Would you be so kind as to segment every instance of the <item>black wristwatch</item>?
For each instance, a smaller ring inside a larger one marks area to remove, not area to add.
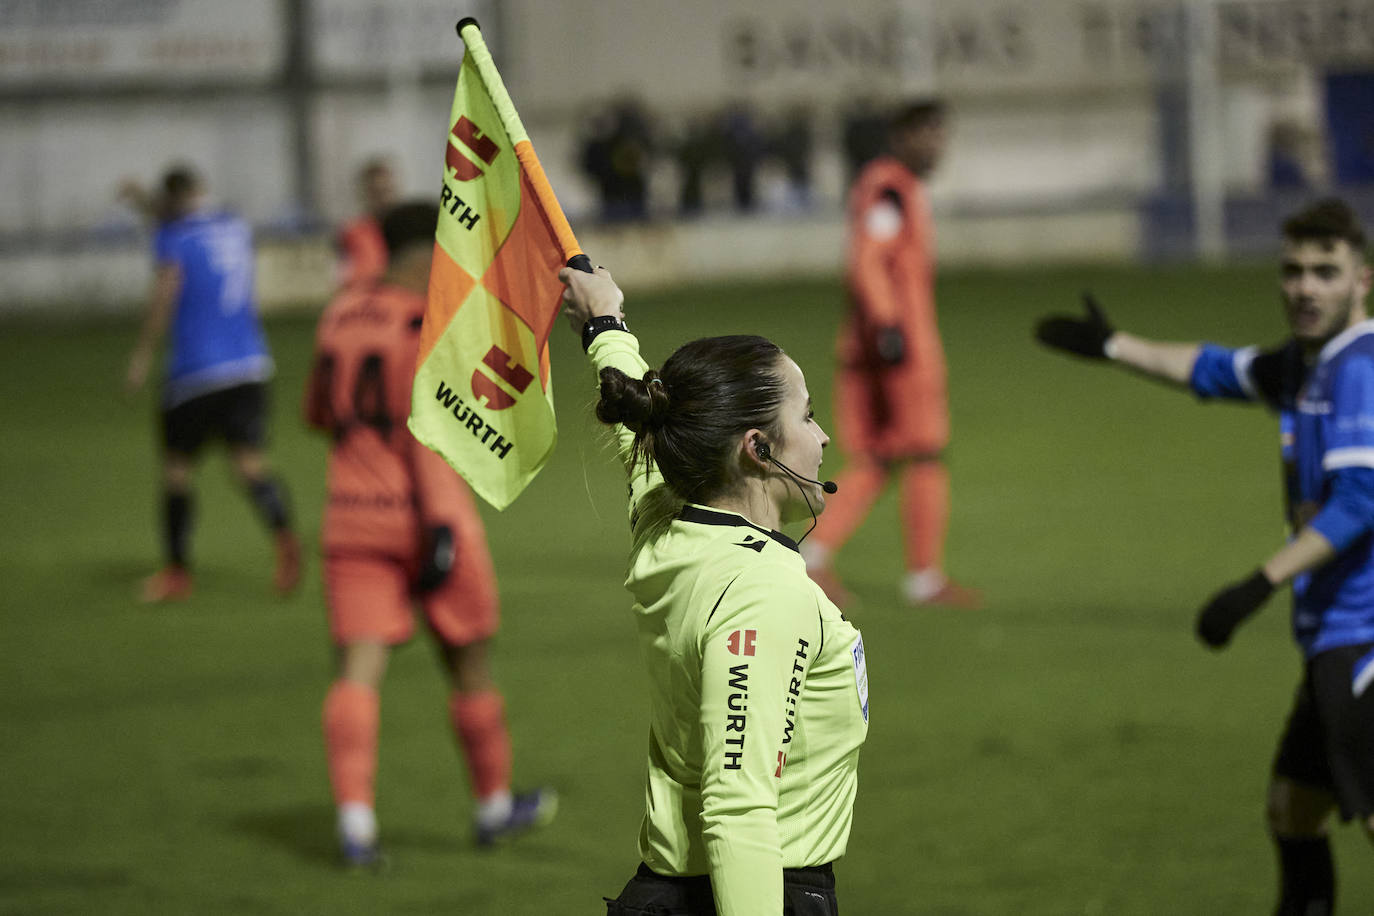
[[[581,336],[584,352],[588,350],[595,337],[605,331],[612,330],[629,331],[626,323],[618,316],[603,315],[590,318],[584,325]]]

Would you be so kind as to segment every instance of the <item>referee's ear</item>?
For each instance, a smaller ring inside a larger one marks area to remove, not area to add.
[[[744,465],[747,471],[756,473],[760,471],[765,472],[769,471],[769,460],[771,456],[771,444],[766,433],[756,428],[752,428],[743,434],[741,444],[741,452]]]

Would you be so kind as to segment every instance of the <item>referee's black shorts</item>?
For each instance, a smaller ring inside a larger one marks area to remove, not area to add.
[[[627,884],[619,897],[614,900],[607,900],[607,916],[717,916],[709,876],[675,877],[659,875],[642,862],[635,875]],[[832,865],[828,863],[820,866],[783,870],[784,916],[839,916]]]
[[[1337,800],[1342,820],[1374,816],[1374,642],[1327,650],[1309,659],[1274,760],[1273,773],[1277,777],[1330,792]]]
[[[267,387],[265,383],[248,383],[203,394],[162,411],[163,442],[165,450],[190,456],[195,455],[207,440],[221,439],[230,446],[262,447],[266,439]]]

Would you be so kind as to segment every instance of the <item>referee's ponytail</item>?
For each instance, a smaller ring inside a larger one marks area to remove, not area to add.
[[[732,490],[740,475],[732,454],[739,436],[751,428],[765,429],[776,438],[780,408],[786,391],[780,369],[783,350],[765,338],[747,334],[694,340],[677,349],[660,370],[650,370],[637,380],[612,367],[600,370],[600,399],[596,406],[597,418],[608,424],[623,424],[635,433],[634,460],[654,462],[667,483],[681,499],[697,502],[708,501]]]

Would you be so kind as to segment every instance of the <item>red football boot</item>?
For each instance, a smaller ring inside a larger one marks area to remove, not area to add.
[[[914,607],[944,607],[962,610],[978,610],[984,605],[981,592],[975,589],[963,586],[947,578],[936,591],[923,595],[917,595],[911,587],[906,588],[906,597],[908,604]]]
[[[159,603],[179,601],[189,598],[193,590],[193,580],[188,570],[183,567],[171,565],[166,567],[143,580],[140,587],[140,600],[145,603]]]
[[[273,582],[275,590],[282,595],[290,594],[299,584],[302,571],[301,543],[291,531],[281,531],[276,534],[275,546],[276,562]]]

